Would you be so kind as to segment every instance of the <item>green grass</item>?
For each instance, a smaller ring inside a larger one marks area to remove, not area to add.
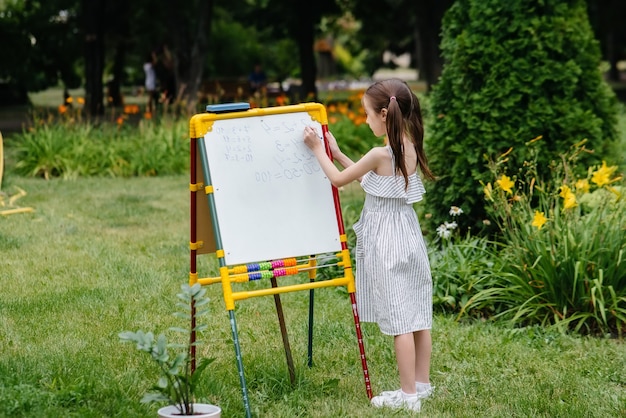
[[[140,404],[143,393],[156,382],[157,374],[149,360],[117,338],[120,331],[141,329],[162,332],[179,323],[173,315],[180,285],[189,279],[189,193],[187,176],[119,179],[43,180],[6,176],[2,188],[9,193],[18,186],[29,193],[16,203],[34,208],[36,212],[0,217],[0,417],[154,417],[157,406]],[[459,323],[441,314],[434,319],[432,377],[436,390],[434,397],[423,403],[421,417],[613,417],[626,415],[626,348],[623,341],[566,336],[536,328],[513,330],[486,323]],[[342,289],[334,288],[315,291],[314,366],[307,368],[308,291],[281,295],[296,371],[296,384],[291,386],[272,297],[257,297],[237,303],[236,316],[252,412],[255,417],[401,417],[403,413],[370,408],[366,394],[349,301]],[[207,371],[200,392],[206,395],[204,400],[221,405],[224,417],[244,416],[244,410],[229,322],[219,284],[207,286],[211,304],[208,333],[204,335],[199,355],[216,358]],[[398,388],[392,341],[371,324],[362,324],[373,392]],[[213,255],[200,255],[198,269],[201,277],[217,275]],[[358,205],[359,194],[347,188],[341,195],[343,205]],[[241,286],[260,287],[268,283],[252,283]]]

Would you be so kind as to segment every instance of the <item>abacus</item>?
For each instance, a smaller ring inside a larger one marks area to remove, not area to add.
[[[246,416],[251,416],[241,348],[235,316],[235,303],[250,298],[273,295],[283,340],[290,378],[293,385],[295,376],[280,297],[281,293],[309,290],[309,323],[308,366],[312,367],[312,339],[314,289],[343,286],[349,294],[367,395],[371,400],[372,394],[355,295],[355,283],[337,189],[325,178],[316,160],[302,141],[303,128],[311,123],[322,131],[321,141],[328,129],[325,107],[318,103],[251,109],[248,103],[207,106],[207,113],[194,115],[190,122],[190,211],[191,223],[189,284],[221,285],[226,309],[229,317]],[[197,271],[197,255],[214,253],[219,263],[219,275],[200,278]],[[338,267],[337,277],[315,281],[317,270],[332,266]],[[279,284],[277,279],[306,272],[309,280],[303,283]],[[272,287],[245,288],[245,282],[269,280]],[[262,227],[280,225],[284,227],[271,229],[271,241]],[[192,366],[195,370],[195,348],[191,348]],[[324,141],[329,156],[328,143]]]

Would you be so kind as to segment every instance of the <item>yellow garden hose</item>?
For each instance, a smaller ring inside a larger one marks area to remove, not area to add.
[[[32,212],[35,210],[30,207],[15,207],[15,201],[27,194],[24,190],[18,188],[18,193],[15,194],[8,199],[8,203],[9,209],[0,210],[0,215],[4,216],[19,213],[25,213]],[[5,207],[7,206],[4,200],[4,195],[1,191],[4,164],[3,145],[2,135],[0,131],[0,206]]]

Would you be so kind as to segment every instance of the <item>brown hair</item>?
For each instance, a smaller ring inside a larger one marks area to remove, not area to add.
[[[376,82],[370,86],[365,92],[374,111],[380,113],[383,109],[387,109],[386,125],[388,142],[393,154],[397,170],[401,172],[405,180],[405,187],[408,187],[408,173],[404,158],[403,145],[403,133],[407,133],[416,150],[418,166],[424,177],[433,181],[435,177],[429,168],[427,159],[424,151],[423,142],[424,131],[420,104],[418,99],[404,80],[394,78]]]

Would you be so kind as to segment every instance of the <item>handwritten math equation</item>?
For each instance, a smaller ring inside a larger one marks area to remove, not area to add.
[[[226,164],[253,172],[255,182],[264,184],[283,181],[292,181],[322,172],[316,158],[303,141],[303,133],[304,127],[311,125],[311,120],[306,118],[298,117],[272,123],[271,118],[260,118],[252,123],[239,124],[231,126],[216,126],[213,131],[220,143],[220,150]]]

